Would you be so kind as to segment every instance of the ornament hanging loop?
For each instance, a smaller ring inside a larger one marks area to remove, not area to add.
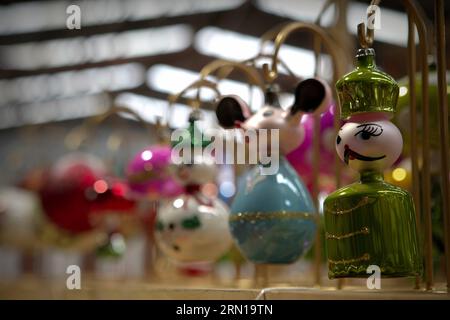
[[[240,62],[236,62],[218,59],[217,59],[203,67],[200,72],[201,79],[204,79],[209,76],[217,72],[222,72],[221,76],[218,78],[222,79],[228,76],[232,71],[237,70],[248,79],[248,82],[258,87],[262,90],[264,89],[264,82],[258,73],[255,69]]]
[[[377,8],[381,1],[379,0],[372,0],[369,7],[367,9],[367,25],[363,22],[357,25],[357,32],[360,45],[363,49],[371,48],[373,44],[374,40],[374,30],[375,26],[370,24],[375,20],[373,19],[378,19],[377,14]]]
[[[178,101],[189,91],[193,90],[197,90],[197,95],[193,100],[188,102],[188,103],[192,109],[191,115],[194,114],[198,117],[201,104],[200,96],[200,92],[201,88],[208,88],[213,91],[215,95],[215,100],[221,95],[216,83],[206,79],[202,78],[195,81],[189,85],[177,94],[173,94],[168,96],[168,100],[169,102],[166,114],[166,118],[167,128],[169,125],[170,120],[172,117],[172,115],[174,104]]]
[[[366,28],[366,26],[364,22],[363,22],[359,24],[358,23],[357,30],[359,42],[361,47],[365,49],[370,48],[372,47],[374,40],[374,29],[372,28]]]
[[[117,115],[124,114],[134,119],[138,122],[142,124],[146,131],[151,134],[152,130],[151,125],[140,116],[140,114],[128,107],[121,105],[115,104],[110,107],[103,113],[86,119],[81,125],[74,128],[69,132],[65,138],[65,143],[70,149],[74,150],[78,150],[82,145],[93,133],[96,128],[113,115]]]
[[[169,95],[168,99],[170,104],[169,108],[171,108],[173,104],[174,104],[185,94],[189,91],[191,90],[195,90],[196,89],[198,93],[202,87],[211,89],[215,94],[217,98],[221,95],[217,87],[217,84],[209,80],[205,79],[200,79],[196,81],[195,81],[188,86],[180,92],[178,94],[170,95]],[[200,107],[201,103],[200,97],[201,96],[197,95],[195,99],[190,103],[191,105],[194,109],[198,109]]]
[[[330,54],[332,61],[334,78],[337,81],[339,75],[342,73],[339,66],[339,59],[335,50],[333,50],[334,42],[322,28],[313,24],[301,22],[293,22],[285,25],[277,35],[274,42],[274,51],[272,55],[272,60],[270,64],[263,64],[263,70],[264,78],[268,83],[272,83],[278,76],[278,69],[277,67],[278,57],[281,47],[289,36],[290,35],[295,32],[306,31],[318,37],[324,44],[326,51]]]

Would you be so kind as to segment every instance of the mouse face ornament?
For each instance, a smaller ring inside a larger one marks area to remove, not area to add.
[[[216,114],[220,125],[225,129],[240,128],[244,130],[275,129],[279,129],[279,154],[285,155],[297,148],[303,140],[304,133],[304,129],[300,124],[301,117],[308,113],[321,113],[329,106],[331,99],[330,89],[326,83],[317,79],[307,79],[299,83],[295,91],[295,102],[289,109],[284,110],[279,106],[278,101],[271,101],[256,112],[252,114],[249,107],[240,97],[233,95],[222,97],[217,105]],[[268,101],[266,92],[266,103]]]
[[[383,181],[383,171],[391,166],[400,156],[403,144],[401,135],[397,127],[389,121],[389,116],[394,110],[398,95],[398,86],[390,76],[376,69],[373,49],[360,49],[357,56],[358,68],[345,76],[336,83],[343,120],[347,121],[339,131],[336,140],[336,150],[340,158],[344,163],[360,173],[360,181],[337,190],[329,195],[324,201],[324,213],[329,273],[329,278],[360,277],[367,278],[367,269],[371,264],[380,267],[382,277],[404,277],[421,275],[422,267],[419,243],[417,234],[413,199],[407,191]]]
[[[231,207],[231,212],[229,220],[231,233],[238,247],[245,257],[253,263],[262,264],[286,264],[294,262],[302,256],[312,245],[316,229],[314,214],[315,209],[310,194],[294,170],[283,156],[299,146],[302,140],[304,128],[300,125],[300,118],[307,112],[320,112],[324,106],[329,106],[329,88],[322,82],[315,79],[307,79],[298,85],[295,94],[295,103],[289,110],[282,110],[274,101],[268,101],[266,92],[266,104],[256,113],[252,114],[246,103],[236,96],[226,96],[219,101],[216,112],[219,123],[225,128],[237,127],[245,130],[274,129],[279,129],[279,166],[277,171],[272,174],[262,175],[260,165],[256,165],[239,181],[237,191]],[[262,148],[259,141],[258,147]],[[265,146],[270,150],[270,145]]]

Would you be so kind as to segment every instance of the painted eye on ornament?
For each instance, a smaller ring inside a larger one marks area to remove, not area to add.
[[[156,226],[156,230],[159,231],[163,231],[164,229],[164,225],[161,221],[157,221]]]
[[[342,140],[340,136],[338,135],[336,140],[336,144],[340,144],[341,140]]]
[[[194,216],[190,218],[188,218],[183,220],[181,224],[183,228],[188,229],[196,229],[200,227],[201,225],[201,223],[198,217],[199,216]]]
[[[360,129],[354,136],[359,138],[363,140],[368,140],[372,137],[380,136],[382,134],[383,130],[383,129],[380,125],[372,123],[365,123],[367,124],[362,124],[357,126],[357,128],[361,128]]]
[[[264,112],[263,115],[264,117],[268,117],[272,115],[273,115],[273,110],[268,110]]]

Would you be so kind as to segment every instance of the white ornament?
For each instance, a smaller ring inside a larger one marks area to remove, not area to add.
[[[227,207],[220,199],[204,199],[199,201],[197,195],[186,195],[169,201],[162,206],[158,213],[155,235],[156,242],[161,251],[171,258],[179,262],[184,262],[215,261],[229,250],[232,241],[229,229],[228,222],[229,212]]]
[[[36,237],[36,229],[39,222],[39,216],[41,212],[41,209],[38,197],[33,193],[29,191],[13,187],[8,187],[0,189],[0,242],[5,241],[7,244],[20,246],[32,243]]]

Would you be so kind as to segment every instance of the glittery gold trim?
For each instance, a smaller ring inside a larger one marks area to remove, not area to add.
[[[376,199],[367,197],[365,197],[359,201],[355,207],[348,209],[339,210],[336,208],[336,204],[335,203],[334,210],[330,210],[329,208],[326,208],[326,212],[328,212],[335,215],[340,215],[349,213],[353,211],[370,203],[372,203],[376,201]]]
[[[348,238],[361,234],[366,235],[370,233],[368,227],[363,227],[362,229],[358,231],[352,232],[346,234],[338,235],[331,234],[327,232],[326,234],[326,238],[329,239],[339,240]]]
[[[335,264],[349,264],[362,261],[366,261],[370,260],[370,255],[367,253],[366,253],[360,257],[352,259],[345,259],[334,261],[336,260],[328,259],[328,262],[331,264],[337,265]]]
[[[231,215],[229,218],[229,222],[244,221],[259,221],[277,219],[314,219],[314,214],[306,212],[292,212],[280,211],[278,212],[273,212],[267,213],[261,212],[243,213],[239,213],[235,215]]]

